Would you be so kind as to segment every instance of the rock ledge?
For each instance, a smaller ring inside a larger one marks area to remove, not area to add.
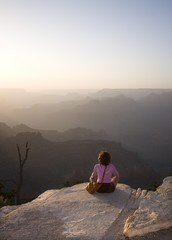
[[[63,240],[68,239],[97,240],[101,239],[110,240],[123,240],[126,236],[130,238],[138,235],[140,236],[152,232],[172,227],[172,177],[167,177],[164,181],[162,185],[158,188],[156,192],[149,192],[139,189],[135,190],[124,184],[118,184],[116,191],[110,194],[104,194],[96,193],[91,195],[86,192],[85,188],[87,183],[77,185],[59,190],[48,190],[33,201],[19,206],[3,207],[0,211],[0,232],[1,240],[28,240],[32,239],[37,240]]]

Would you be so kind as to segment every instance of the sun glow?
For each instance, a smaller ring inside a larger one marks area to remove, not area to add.
[[[0,87],[44,88],[138,88],[143,87],[172,88],[172,83],[171,79],[172,75],[171,61],[172,63],[172,52],[171,41],[172,33],[170,23],[172,19],[170,10],[172,4],[163,5],[159,2],[154,10],[152,3],[148,2],[144,3],[136,3],[133,8],[127,1],[122,2],[112,1],[108,3],[97,1],[89,1],[85,2],[77,1],[73,3],[67,0],[47,3],[37,0],[37,1],[25,3],[22,1],[11,1],[11,5],[4,2],[1,6],[1,10],[0,18],[1,22],[0,35]]]

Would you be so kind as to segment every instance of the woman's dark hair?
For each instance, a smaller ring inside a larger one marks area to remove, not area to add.
[[[110,156],[109,152],[105,151],[101,151],[98,156],[98,162],[101,164],[106,166],[109,165],[109,164],[111,160],[111,154]]]

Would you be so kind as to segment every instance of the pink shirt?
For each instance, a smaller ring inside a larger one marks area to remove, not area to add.
[[[109,183],[111,182],[111,178],[113,174],[114,175],[118,177],[119,179],[119,174],[114,165],[113,164],[109,164],[106,169],[103,181],[103,183]],[[96,164],[94,167],[93,174],[92,172],[91,178],[96,179],[96,175],[97,177],[97,182],[100,183],[101,183],[104,171],[106,166],[100,164]]]

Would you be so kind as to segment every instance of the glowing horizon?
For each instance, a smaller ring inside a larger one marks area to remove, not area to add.
[[[59,1],[33,1],[25,2],[16,0],[0,3],[0,18],[1,22],[0,33],[0,88],[49,89],[91,89],[114,88],[172,88],[172,48],[171,44],[172,36],[172,2],[168,0],[163,1],[159,0],[155,0],[140,2],[135,0],[129,1],[124,0],[120,1],[111,0],[107,1],[98,0],[92,1],[67,0]]]

